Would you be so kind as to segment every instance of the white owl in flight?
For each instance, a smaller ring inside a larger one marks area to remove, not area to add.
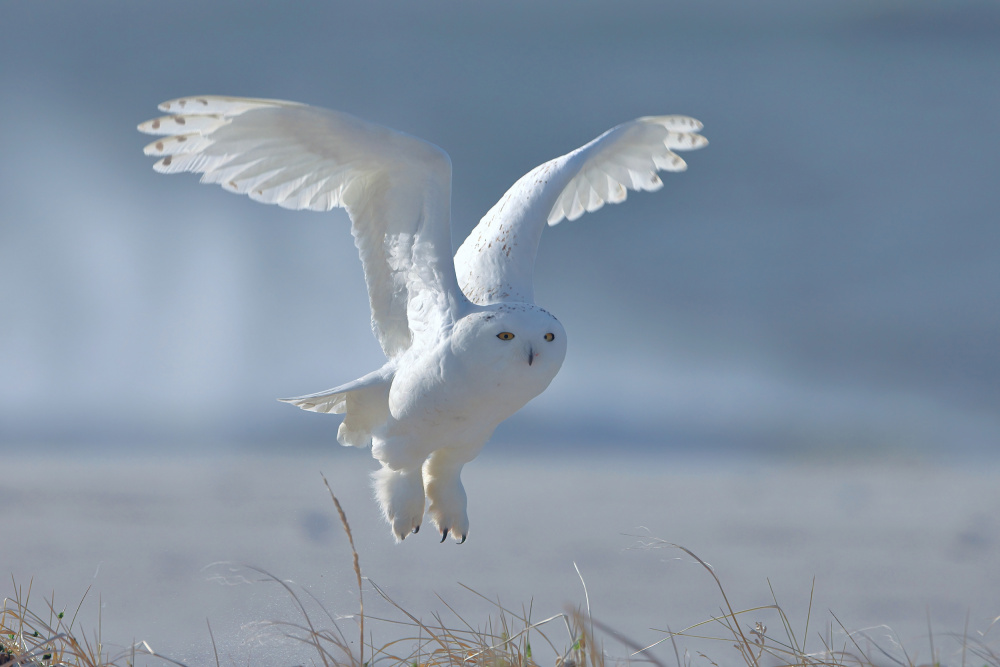
[[[467,498],[460,476],[463,466],[476,457],[497,426],[547,387],[563,363],[568,337],[559,321],[533,301],[533,269],[542,228],[625,199],[628,189],[652,191],[662,187],[657,171],[683,171],[687,165],[674,151],[705,147],[700,122],[685,116],[648,116],[617,126],[582,147],[539,166],[518,180],[485,216],[453,257],[450,230],[451,162],[445,151],[430,143],[343,113],[286,101],[208,96],[177,99],[159,105],[168,115],[138,125],[140,132],[162,136],[144,148],[147,155],[160,156],[153,169],[161,173],[196,172],[203,181],[283,208],[322,211],[346,208],[365,273],[375,334],[388,360],[382,367],[358,379],[326,391],[283,400],[310,411],[345,414],[336,437],[342,445],[369,446],[382,468],[373,474],[375,495],[397,541],[419,530],[426,509],[444,541],[449,534],[462,543],[468,535]]]

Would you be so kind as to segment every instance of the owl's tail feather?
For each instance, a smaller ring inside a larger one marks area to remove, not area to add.
[[[395,371],[388,364],[382,368],[352,382],[325,391],[298,397],[281,399],[280,401],[290,403],[308,411],[339,414],[345,414],[345,418],[339,428],[337,438],[339,443],[345,446],[366,447],[371,444],[373,430],[386,421],[389,415],[388,402],[389,391]]]

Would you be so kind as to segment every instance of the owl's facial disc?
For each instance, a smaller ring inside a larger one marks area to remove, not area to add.
[[[452,341],[452,349],[460,351],[470,367],[489,368],[489,375],[494,378],[505,378],[505,382],[528,382],[534,391],[552,378],[561,366],[566,350],[566,334],[561,324],[551,314],[532,304],[499,304],[492,308],[471,314],[456,324]]]
[[[528,365],[531,366],[535,358],[541,355],[541,351],[536,351],[534,345],[529,342],[527,354]],[[495,336],[502,341],[512,341],[516,336],[514,333],[508,331],[502,331]],[[555,340],[555,334],[552,332],[548,332],[544,334],[543,339],[546,342],[551,342]]]

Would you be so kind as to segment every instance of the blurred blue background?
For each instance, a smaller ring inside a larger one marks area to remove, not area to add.
[[[613,125],[646,114],[683,113],[702,119],[711,146],[687,157],[689,172],[665,176],[665,188],[546,231],[538,260],[537,301],[559,317],[571,338],[566,364],[548,391],[499,428],[496,440],[511,446],[577,447],[584,445],[789,456],[980,456],[997,451],[1000,435],[1000,4],[993,2],[467,2],[135,2],[5,2],[0,9],[0,95],[4,133],[0,181],[0,451],[150,452],[162,448],[328,447],[334,443],[337,418],[301,412],[273,398],[317,391],[359,376],[383,362],[371,331],[362,274],[344,213],[293,213],[201,186],[190,176],[155,175],[135,124],[158,115],[156,103],[181,95],[220,94],[282,98],[340,109],[433,141],[450,153],[454,167],[453,229],[456,246],[509,185],[534,166],[588,141]]]

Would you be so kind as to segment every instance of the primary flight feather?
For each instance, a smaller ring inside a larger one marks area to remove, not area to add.
[[[461,469],[477,455],[498,424],[544,390],[560,369],[566,350],[566,333],[558,320],[534,303],[533,270],[542,228],[625,199],[629,190],[655,190],[663,186],[657,171],[684,171],[686,164],[674,151],[705,147],[700,122],[685,116],[647,116],[618,126],[572,152],[538,166],[516,182],[480,222],[453,257],[450,233],[451,162],[444,151],[429,142],[335,111],[279,100],[205,96],[176,99],[159,105],[168,115],[139,124],[139,131],[162,136],[145,147],[145,154],[160,157],[153,168],[161,173],[196,172],[203,181],[284,208],[323,211],[346,208],[364,269],[375,334],[387,358],[386,364],[366,376],[323,392],[283,400],[310,411],[345,414],[337,435],[340,444],[371,448],[382,467],[373,474],[376,498],[398,541],[419,530],[426,509],[444,541],[449,534],[464,543],[469,527]]]

